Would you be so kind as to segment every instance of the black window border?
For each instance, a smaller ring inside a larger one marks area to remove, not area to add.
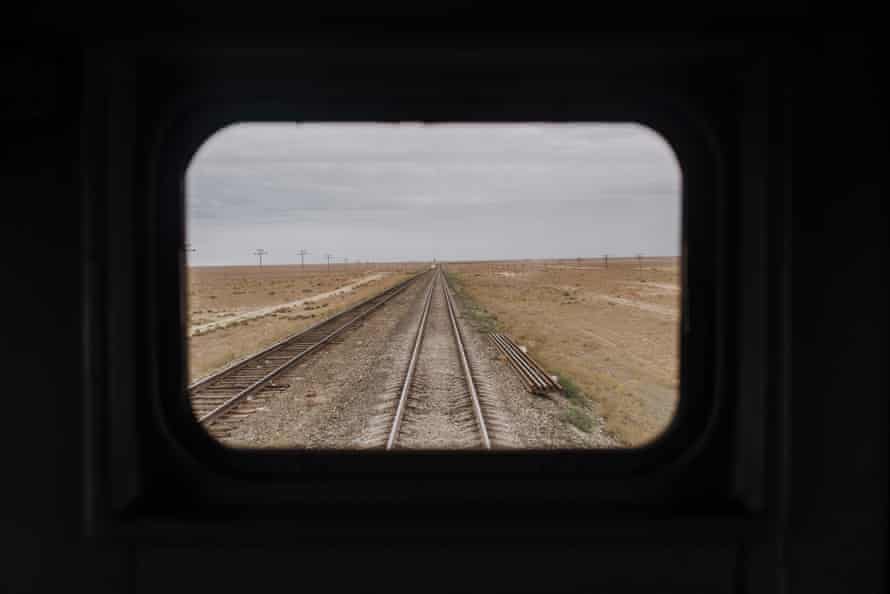
[[[742,189],[739,113],[726,108],[736,94],[741,111],[750,61],[732,47],[721,59],[726,86],[714,86],[713,68],[700,57],[656,53],[627,60],[572,50],[395,50],[354,47],[236,49],[129,45],[95,51],[88,60],[87,147],[96,162],[87,182],[85,229],[88,237],[87,314],[95,331],[87,339],[90,406],[87,412],[89,480],[86,516],[93,530],[133,524],[150,517],[170,518],[233,505],[301,505],[340,502],[382,504],[407,501],[438,506],[470,501],[482,503],[583,502],[604,506],[642,506],[654,510],[706,502],[711,510],[734,510],[759,498],[738,494],[760,486],[757,460],[739,485],[739,458],[760,443],[736,440],[738,433],[765,420],[737,415],[739,349],[752,353],[763,345],[743,338],[735,321],[762,324],[766,312],[760,303],[739,299],[738,262],[752,283],[765,283],[736,241],[739,216],[748,212]],[[629,450],[535,451],[483,453],[255,452],[222,448],[195,423],[185,399],[184,304],[183,277],[184,173],[194,152],[217,129],[242,121],[394,121],[483,122],[563,121],[636,122],[657,131],[677,154],[683,178],[683,284],[681,398],[672,426],[651,445]],[[262,506],[245,513],[263,515]]]

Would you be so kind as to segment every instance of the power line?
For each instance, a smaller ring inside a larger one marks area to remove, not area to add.
[[[259,266],[262,267],[262,257],[263,255],[267,255],[269,252],[261,248],[259,248],[253,252],[253,256],[254,255],[258,256],[259,260]]]
[[[301,259],[301,269],[304,268],[304,256],[309,254],[311,253],[304,249],[301,249],[298,253]]]

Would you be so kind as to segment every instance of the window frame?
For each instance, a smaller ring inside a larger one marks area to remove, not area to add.
[[[739,180],[738,134],[732,113],[710,111],[708,97],[696,92],[696,71],[655,56],[617,67],[601,58],[560,50],[532,52],[426,50],[415,52],[366,51],[353,48],[227,52],[190,48],[165,51],[128,46],[127,51],[93,56],[86,119],[93,124],[89,147],[98,157],[86,219],[91,238],[88,307],[98,330],[89,339],[92,436],[89,451],[94,470],[90,517],[125,524],[123,516],[172,515],[191,506],[276,505],[294,506],[334,501],[381,504],[408,501],[439,506],[469,499],[480,502],[582,501],[601,506],[629,505],[655,508],[706,500],[716,509],[736,510],[740,500],[732,475],[739,453],[733,443],[733,422],[739,396],[735,362],[741,339],[734,321],[745,307],[747,318],[761,324],[765,311],[738,298],[738,276],[728,263],[740,257],[734,218],[746,203],[732,184]],[[197,426],[185,396],[184,176],[192,155],[217,129],[243,121],[401,121],[443,122],[634,122],[658,132],[675,152],[682,172],[683,265],[680,396],[674,420],[655,442],[634,449],[494,452],[258,451],[226,449]],[[726,88],[711,91],[716,97],[734,87],[730,75]],[[694,361],[714,363],[690,370]]]

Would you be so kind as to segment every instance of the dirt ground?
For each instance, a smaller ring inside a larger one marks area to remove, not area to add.
[[[553,261],[450,264],[446,267],[459,294],[469,303],[471,316],[482,329],[504,331],[520,344],[551,373],[559,375],[562,383],[575,386],[576,397],[592,402],[595,414],[603,418],[605,431],[620,445],[633,446],[651,441],[667,426],[674,412],[678,395],[679,369],[680,262],[678,258],[643,258],[641,263],[635,259],[610,259],[606,268],[602,259]]]
[[[190,382],[198,379],[236,359],[242,358],[312,325],[407,278],[409,267],[360,266],[338,264],[328,270],[326,266],[275,266],[195,267],[187,269],[188,284],[189,364]]]

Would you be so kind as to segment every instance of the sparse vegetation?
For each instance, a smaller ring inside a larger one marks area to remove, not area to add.
[[[646,284],[642,282],[637,259],[609,259],[608,269],[603,259],[531,262],[523,266],[515,262],[498,264],[471,262],[449,264],[449,273],[480,308],[497,314],[499,329],[530,349],[535,359],[565,387],[566,400],[561,402],[561,410],[571,405],[595,419],[604,418],[604,431],[615,436],[620,443],[634,445],[647,442],[670,421],[676,402],[678,378],[678,316],[680,301],[680,259],[664,257],[653,262],[652,271],[645,271]],[[581,425],[585,423],[573,412],[565,414],[567,423],[570,415]]]
[[[333,315],[336,311],[368,296],[402,279],[404,275],[395,273],[329,300],[325,303],[315,302],[308,308],[298,307],[288,308],[280,307],[284,301],[296,300],[314,293],[326,292],[358,279],[366,271],[358,271],[354,274],[328,274],[324,267],[311,268],[307,265],[305,272],[298,266],[267,267],[261,270],[256,267],[206,267],[189,269],[189,325],[193,327],[219,321],[223,323],[189,334],[189,369],[191,379],[195,379],[235,358],[257,351],[309,325],[318,319]],[[269,313],[255,317],[250,322],[243,320],[226,322],[225,319],[249,310],[272,306]]]
[[[466,292],[458,276],[450,272],[445,272],[448,279],[454,292],[462,300],[464,314],[468,317],[478,331],[485,333],[495,332],[499,331],[499,322],[497,316],[489,312],[470,297]]]
[[[594,427],[594,423],[590,415],[574,405],[570,405],[568,409],[561,415],[563,421],[571,424],[580,430],[586,433],[590,433]]]
[[[558,372],[555,372],[558,378],[559,384],[563,387],[565,395],[567,399],[577,401],[584,397],[584,393],[573,380],[562,373]]]

